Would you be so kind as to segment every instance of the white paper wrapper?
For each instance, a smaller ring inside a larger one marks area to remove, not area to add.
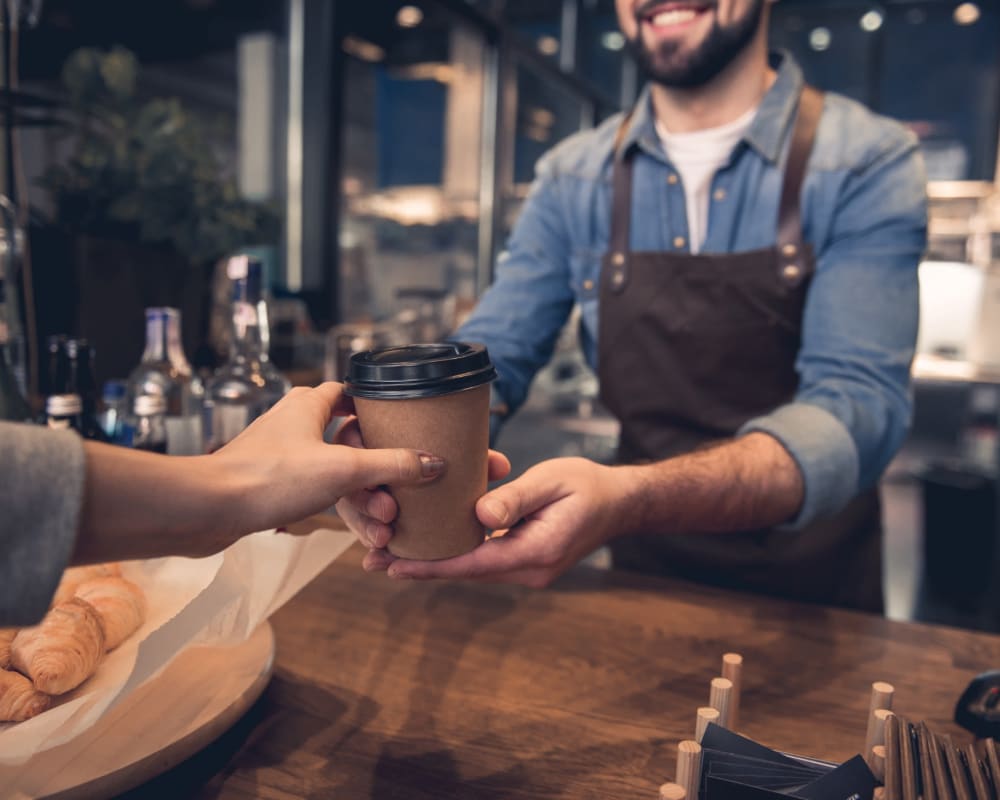
[[[95,674],[78,689],[60,698],[54,708],[23,723],[0,724],[0,765],[16,765],[28,761],[33,755],[65,743],[81,734],[137,687],[163,670],[176,655],[192,644],[220,646],[244,641],[257,627],[348,548],[355,538],[348,532],[320,529],[305,537],[263,531],[244,538],[219,555],[203,559],[168,558],[123,564],[124,575],[145,589],[148,603],[148,618],[140,630],[104,659]]]

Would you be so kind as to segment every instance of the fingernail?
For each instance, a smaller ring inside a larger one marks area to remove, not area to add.
[[[495,497],[487,496],[481,501],[484,507],[497,521],[501,525],[506,525],[507,521],[508,511],[506,505],[501,501]]]
[[[419,459],[420,459],[422,476],[426,478],[435,477],[439,475],[443,472],[445,465],[444,459],[430,454],[420,454]]]
[[[390,567],[387,571],[388,576],[393,579],[404,580],[410,579],[411,576],[397,569]]]

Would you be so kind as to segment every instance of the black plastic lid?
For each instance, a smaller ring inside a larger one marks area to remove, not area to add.
[[[435,397],[474,388],[493,381],[497,375],[485,346],[478,344],[456,343],[433,343],[393,347],[356,353],[351,356],[348,374],[345,380],[345,393],[350,396],[377,399],[409,399]]]

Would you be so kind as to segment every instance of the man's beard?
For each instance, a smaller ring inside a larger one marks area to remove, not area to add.
[[[722,28],[716,19],[705,39],[697,49],[684,55],[680,51],[684,43],[677,41],[663,41],[654,49],[647,47],[642,38],[642,20],[634,38],[628,40],[629,47],[640,66],[654,82],[673,88],[697,88],[710,82],[730,64],[752,41],[762,23],[766,0],[752,0],[752,5],[742,18]]]

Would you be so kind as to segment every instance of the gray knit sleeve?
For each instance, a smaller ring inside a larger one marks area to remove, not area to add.
[[[82,440],[73,431],[56,431],[34,426],[0,422],[0,626],[19,626],[37,623],[46,612],[52,596],[72,553],[82,505],[85,475],[85,458]]]

